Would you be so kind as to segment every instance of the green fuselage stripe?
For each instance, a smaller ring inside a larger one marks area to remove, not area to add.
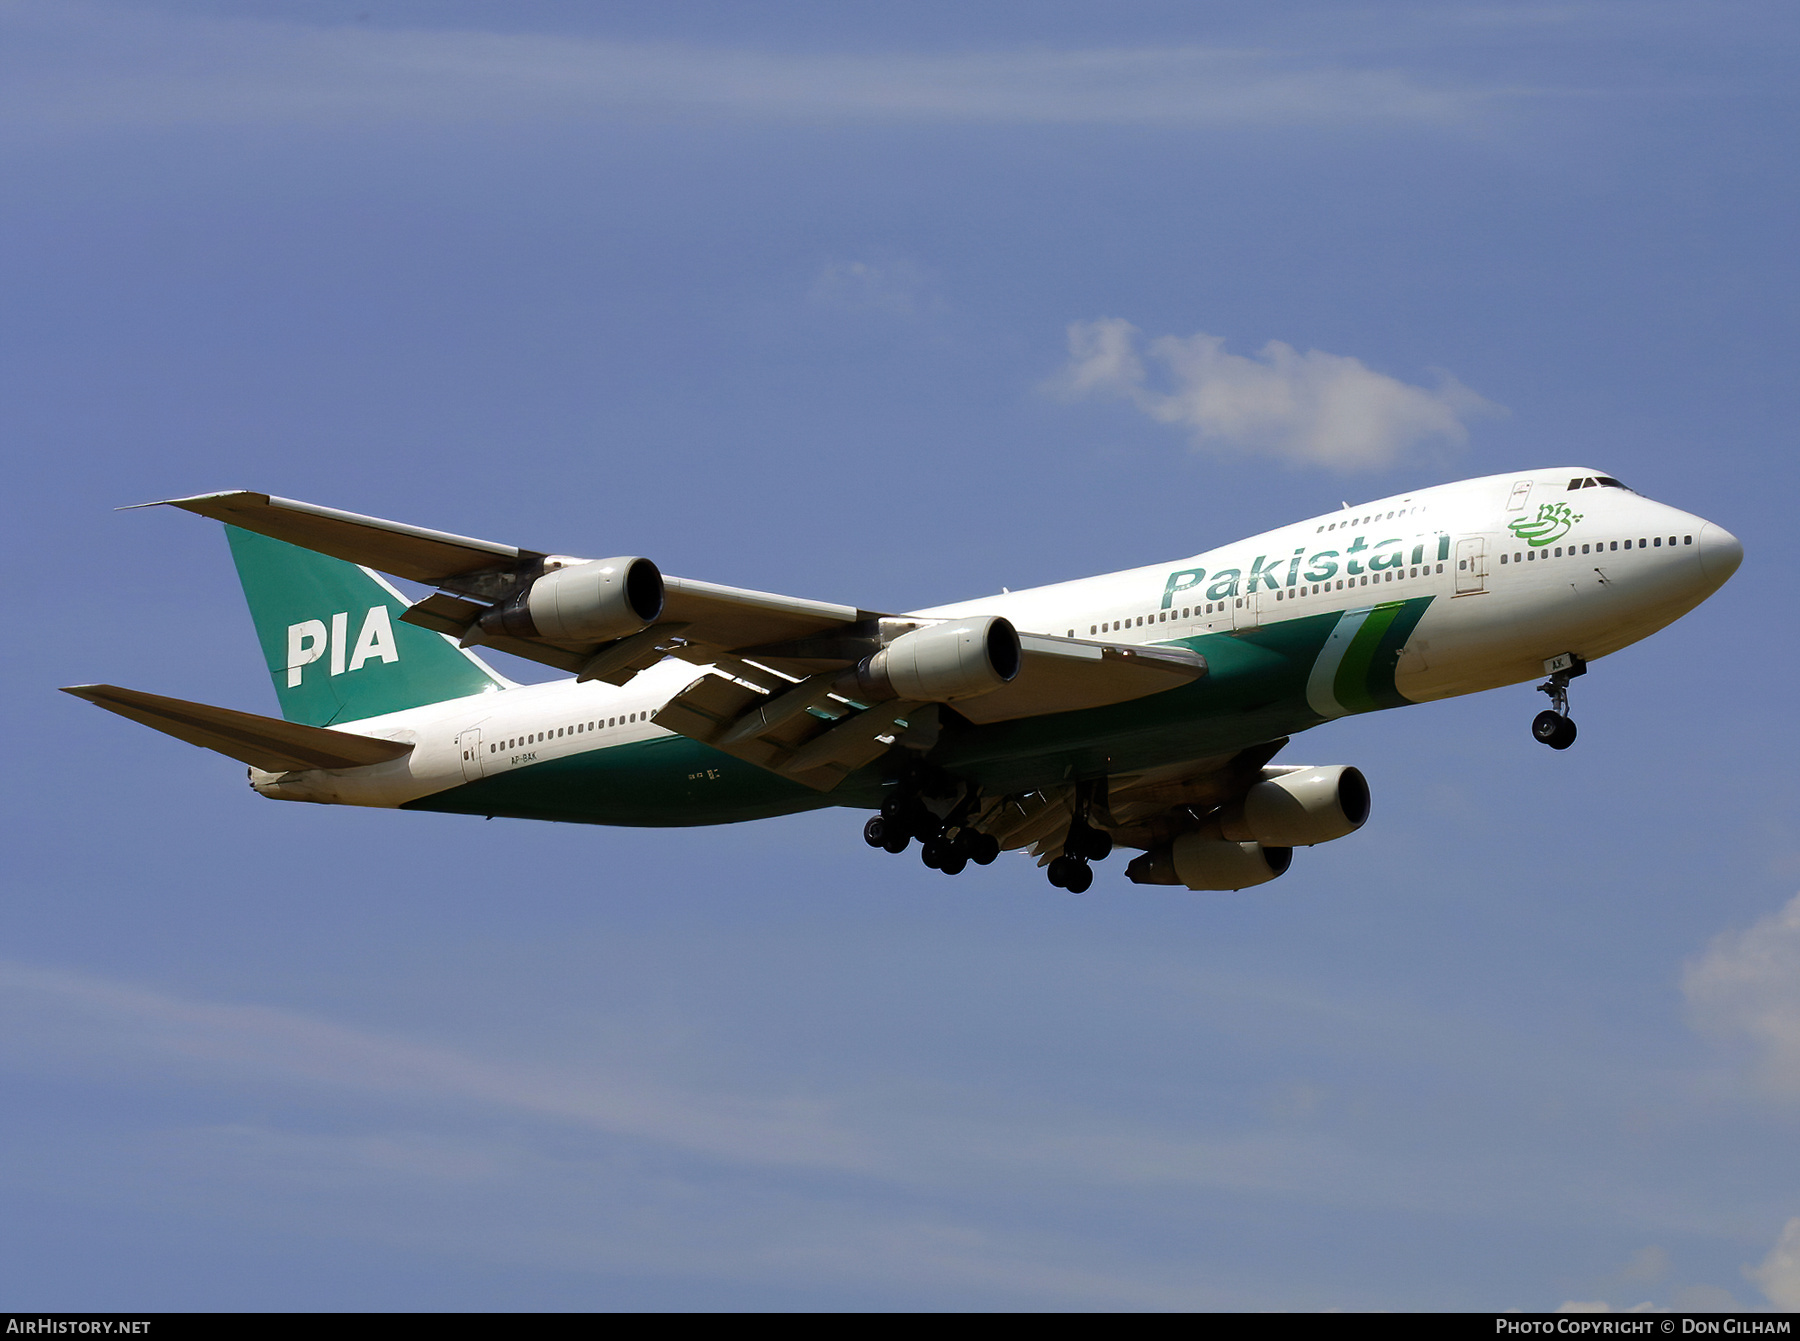
[[[1393,685],[1397,654],[1433,599],[1426,597],[1347,612],[1320,612],[1248,629],[1168,640],[1205,656],[1210,673],[1182,687],[1115,705],[981,726],[956,721],[953,713],[928,762],[993,794],[1022,793],[1062,782],[1228,754],[1310,728],[1328,717],[1407,704]],[[831,792],[819,792],[680,736],[660,736],[503,770],[406,804],[406,808],[623,825],[727,823],[829,806],[873,807],[879,803],[903,759],[897,752],[854,774]],[[1334,634],[1344,654],[1333,671]],[[1336,704],[1320,701],[1326,684]]]
[[[1378,648],[1401,607],[1400,603],[1376,606],[1364,621],[1339,665],[1333,684],[1333,695],[1343,707],[1352,713],[1372,710],[1380,705],[1370,689],[1369,681]]]

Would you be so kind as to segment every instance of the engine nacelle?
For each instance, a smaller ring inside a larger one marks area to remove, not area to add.
[[[1013,625],[1004,617],[984,616],[944,621],[902,634],[840,678],[840,693],[865,701],[912,700],[923,702],[949,702],[991,692],[1014,679],[1022,664],[1021,642]]]
[[[1242,800],[1226,807],[1219,817],[1221,838],[1279,847],[1309,846],[1343,837],[1361,827],[1369,817],[1371,801],[1368,783],[1355,766],[1306,767],[1269,777],[1251,787]]]
[[[1191,890],[1237,890],[1265,883],[1284,873],[1292,862],[1292,848],[1218,839],[1198,832],[1178,836],[1171,844],[1145,853],[1127,866],[1127,878],[1138,884],[1184,885]]]
[[[660,617],[664,603],[664,583],[654,562],[634,556],[573,563],[545,572],[522,591],[480,618],[480,627],[487,633],[581,645],[609,641],[640,631]]]

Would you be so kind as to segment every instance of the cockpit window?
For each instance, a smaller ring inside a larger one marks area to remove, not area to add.
[[[1608,487],[1626,489],[1629,493],[1629,488],[1613,477],[1600,476],[1570,479],[1568,486],[1568,492],[1589,487]]]

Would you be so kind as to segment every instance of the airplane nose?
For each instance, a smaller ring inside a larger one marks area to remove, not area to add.
[[[1725,529],[1709,522],[1702,527],[1698,540],[1700,566],[1704,577],[1716,588],[1732,576],[1741,564],[1743,553],[1741,542]]]

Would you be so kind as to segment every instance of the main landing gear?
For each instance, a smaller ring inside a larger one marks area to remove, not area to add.
[[[1094,877],[1090,862],[1105,859],[1113,849],[1113,840],[1110,834],[1092,827],[1087,820],[1092,800],[1091,785],[1078,787],[1076,807],[1064,844],[1064,852],[1049,863],[1046,872],[1049,883],[1079,895],[1091,887]]]
[[[907,774],[882,803],[880,814],[866,822],[863,833],[866,844],[898,855],[918,838],[924,865],[950,875],[961,874],[969,864],[988,865],[998,857],[1002,846],[996,836],[973,829],[970,823],[981,804],[978,791],[931,772],[921,770]],[[1047,875],[1051,885],[1079,894],[1090,888],[1094,878],[1091,862],[1105,859],[1115,846],[1110,834],[1091,825],[1089,817],[1095,794],[1095,783],[1078,786],[1074,811],[1061,853],[1048,863]]]
[[[1586,661],[1570,652],[1546,662],[1546,669],[1550,671],[1550,678],[1536,688],[1550,697],[1553,708],[1537,714],[1531,725],[1534,738],[1554,749],[1563,750],[1572,745],[1577,737],[1577,725],[1569,718],[1568,685],[1572,679],[1586,673]]]
[[[904,851],[915,837],[921,842],[921,859],[926,866],[950,875],[960,874],[970,862],[983,866],[992,863],[1000,854],[1000,842],[993,836],[965,826],[977,799],[973,791],[942,817],[930,809],[916,791],[908,789],[894,792],[884,800],[880,815],[867,821],[864,830],[865,843],[895,854]]]

